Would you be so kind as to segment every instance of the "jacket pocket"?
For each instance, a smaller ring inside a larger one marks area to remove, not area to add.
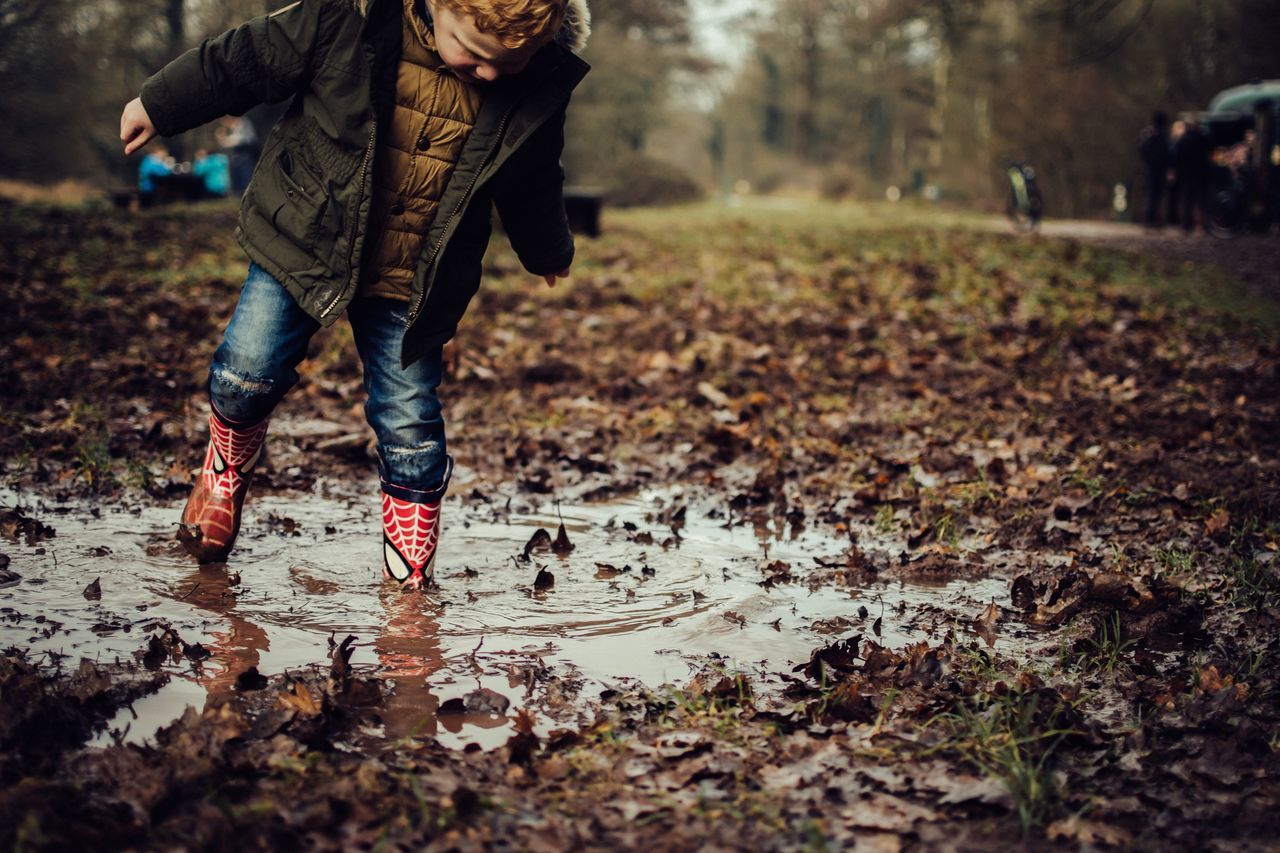
[[[326,216],[330,201],[313,175],[300,164],[289,149],[278,152],[276,166],[282,192],[277,198],[278,203],[272,215],[272,222],[278,232],[288,238],[299,248],[328,264],[334,236],[331,227],[326,227]]]

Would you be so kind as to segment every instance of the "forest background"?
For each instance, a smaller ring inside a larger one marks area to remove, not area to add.
[[[565,158],[570,183],[605,188],[614,204],[666,202],[738,192],[789,193],[836,198],[883,198],[891,186],[908,193],[934,187],[942,198],[975,207],[995,207],[1003,197],[1002,165],[1009,160],[1029,161],[1038,168],[1051,216],[1106,215],[1115,183],[1137,181],[1136,136],[1156,108],[1173,114],[1204,109],[1217,90],[1252,80],[1280,76],[1280,0],[774,0],[595,0],[593,37],[585,55],[595,68],[575,97]],[[270,0],[0,0],[0,179],[46,184],[70,179],[103,188],[131,184],[136,165],[119,154],[118,113],[149,74],[201,39],[284,4]],[[179,155],[213,144],[210,128],[173,141]]]

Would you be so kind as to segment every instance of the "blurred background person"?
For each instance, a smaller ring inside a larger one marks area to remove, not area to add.
[[[1143,166],[1144,194],[1143,224],[1156,229],[1162,225],[1160,206],[1168,178],[1170,160],[1170,144],[1168,136],[1168,117],[1162,110],[1153,114],[1151,122],[1140,134],[1139,153]]]
[[[226,196],[230,190],[231,178],[229,159],[224,153],[211,153],[204,149],[196,150],[192,168],[192,174],[201,181],[204,193],[211,198],[221,198]]]
[[[1177,166],[1176,152],[1186,130],[1186,123],[1180,119],[1172,123],[1169,134],[1167,160],[1168,165],[1166,179],[1167,193],[1165,222],[1170,225],[1177,225],[1180,221],[1180,202],[1182,194],[1182,183]]]
[[[229,161],[231,187],[237,194],[242,194],[248,185],[260,152],[258,136],[251,122],[240,116],[225,116],[219,123],[215,133],[219,145],[227,151]]]
[[[1185,232],[1189,233],[1195,230],[1198,214],[1200,227],[1207,228],[1207,206],[1209,167],[1209,141],[1207,133],[1196,119],[1186,120],[1185,131],[1174,147],[1173,157],[1180,189],[1180,222]]]
[[[142,206],[149,206],[155,202],[157,191],[156,179],[174,174],[174,160],[164,145],[156,143],[151,150],[139,163],[138,182],[139,199]]]

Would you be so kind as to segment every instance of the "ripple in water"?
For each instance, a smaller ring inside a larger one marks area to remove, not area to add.
[[[626,500],[510,513],[446,502],[444,537],[437,565],[438,587],[427,595],[403,594],[380,579],[380,534],[373,500],[312,495],[255,497],[248,506],[240,542],[228,566],[195,566],[172,539],[181,505],[128,509],[74,504],[41,504],[27,513],[57,528],[57,537],[36,545],[15,544],[5,547],[23,581],[0,592],[0,644],[103,661],[135,654],[156,622],[170,624],[189,642],[201,642],[213,655],[200,665],[173,666],[171,684],[125,711],[111,724],[138,742],[185,711],[231,689],[237,675],[253,665],[266,675],[328,663],[329,637],[357,636],[354,666],[387,679],[391,691],[384,725],[390,735],[433,735],[446,745],[498,745],[512,733],[507,715],[435,715],[440,704],[481,687],[501,693],[516,707],[539,702],[545,729],[574,722],[585,698],[636,682],[651,686],[682,681],[713,653],[741,669],[762,673],[786,670],[841,633],[824,633],[836,619],[848,620],[846,634],[869,629],[871,621],[902,603],[976,614],[982,603],[1007,595],[1005,582],[989,579],[924,586],[896,584],[859,588],[804,583],[819,558],[836,559],[848,544],[814,531],[783,535],[725,523],[714,509],[686,511],[674,526],[662,521],[683,503],[679,490],[643,492]],[[574,549],[563,557],[542,550],[522,561],[524,547],[538,527],[554,535],[562,518]],[[882,642],[894,646],[926,639],[924,629],[886,617]],[[764,587],[762,566],[781,559],[796,580]],[[538,677],[548,667],[560,675],[556,696],[548,699]],[[554,586],[536,590],[533,580],[541,566],[555,575]],[[87,601],[81,591],[101,576],[102,599]],[[0,492],[0,505],[22,503],[14,492]]]

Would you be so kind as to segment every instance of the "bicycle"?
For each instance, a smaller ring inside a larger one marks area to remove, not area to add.
[[[1007,205],[1007,213],[1014,225],[1015,229],[1023,233],[1031,233],[1037,229],[1043,212],[1043,197],[1039,189],[1034,168],[1024,163],[1009,163],[1005,169],[1010,185],[1010,193]]]

